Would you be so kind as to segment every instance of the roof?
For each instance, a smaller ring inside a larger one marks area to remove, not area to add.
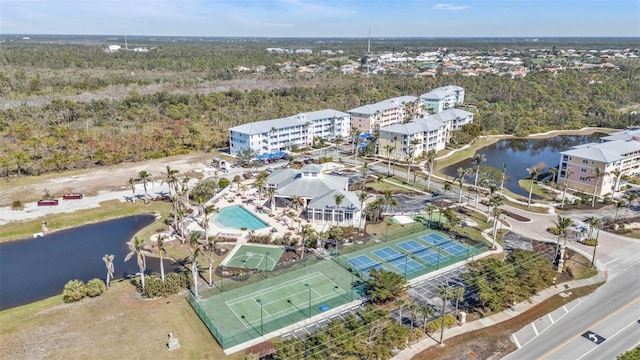
[[[623,155],[634,152],[640,151],[640,143],[636,141],[614,140],[601,143],[589,143],[576,146],[566,151],[561,152],[562,155],[569,155],[600,162],[609,163],[615,162],[624,159]]]
[[[308,122],[322,119],[348,117],[350,114],[339,111],[330,109],[326,109],[317,111],[302,113],[284,118],[275,119],[253,122],[230,128],[231,129],[228,130],[251,135],[266,133],[270,132],[272,128],[278,129],[304,125]]]
[[[302,176],[303,170],[289,169],[278,169],[269,175],[265,181],[269,184],[277,184],[276,195],[287,197],[297,195],[302,197],[311,199],[321,195],[331,190],[342,190],[347,188],[348,178],[344,177],[322,174],[321,172],[318,177]],[[305,168],[312,166],[316,169],[323,169],[316,165],[307,165]]]
[[[319,196],[310,201],[307,208],[317,209],[330,208],[336,208],[335,195],[342,194],[344,197],[340,205],[340,209],[359,210],[361,209],[359,200],[354,192],[339,190],[331,190]]]
[[[323,167],[319,165],[311,164],[307,164],[309,165],[306,165],[300,169],[303,172],[320,173],[323,169]]]
[[[416,101],[418,97],[410,96],[402,96],[400,97],[392,98],[376,103],[363,106],[349,110],[347,111],[350,113],[365,114],[372,115],[377,112],[381,112],[387,110],[396,108],[404,103],[412,103]]]
[[[408,123],[402,124],[395,124],[390,126],[384,127],[379,129],[380,132],[386,132],[405,135],[410,135],[437,130],[446,126],[443,122],[437,119],[431,118],[417,118]]]
[[[600,139],[602,141],[606,141],[623,140],[627,141],[628,140],[633,140],[640,139],[640,129],[634,129],[630,130],[625,130],[609,134],[608,136],[605,136]],[[636,139],[633,138],[635,137]]]
[[[473,113],[464,110],[453,108],[451,108],[435,114],[433,114],[428,116],[427,119],[435,119],[443,122],[444,123],[466,118],[467,117],[473,115]]]
[[[420,95],[420,99],[441,99],[445,98],[451,94],[456,91],[464,91],[464,88],[457,86],[451,85],[446,86],[438,88],[430,91],[424,94]]]

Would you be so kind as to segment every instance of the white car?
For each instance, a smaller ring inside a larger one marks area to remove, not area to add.
[[[220,172],[225,173],[225,174],[229,173],[229,170],[226,168],[220,168]]]

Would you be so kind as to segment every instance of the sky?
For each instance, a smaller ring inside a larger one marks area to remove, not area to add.
[[[71,34],[94,35],[131,35],[265,37],[367,37],[370,28],[372,37],[629,37],[640,37],[640,0],[468,0],[464,1],[444,0],[199,0],[0,0],[0,34]]]

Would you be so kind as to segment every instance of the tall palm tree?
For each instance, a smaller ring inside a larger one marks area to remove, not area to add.
[[[138,180],[135,178],[129,178],[128,183],[132,191],[132,196],[135,197],[135,184],[136,184]]]
[[[301,242],[302,248],[301,259],[304,257],[306,241],[308,239],[316,233],[316,230],[309,224],[305,224],[302,228],[300,234],[301,232]]]
[[[554,221],[554,225],[556,226],[558,233],[558,239],[556,249],[556,254],[558,253],[560,246],[560,240],[564,238],[564,244],[566,245],[567,232],[570,227],[574,225],[574,223],[572,219],[568,217],[563,217],[558,214],[557,221]]]
[[[143,182],[144,192],[145,192],[145,196],[144,200],[145,204],[148,204],[148,193],[147,184],[152,175],[146,171],[143,170],[138,173],[138,180]]]
[[[197,299],[198,295],[198,275],[197,258],[201,252],[201,247],[199,241],[201,237],[202,233],[198,232],[194,232],[190,234],[189,245],[189,251],[190,255],[189,259],[191,263],[191,270],[193,278],[194,284],[194,295]]]
[[[617,219],[619,210],[625,206],[625,204],[624,200],[620,199],[622,200],[615,201],[615,205],[616,209],[613,224],[617,223]]]
[[[625,213],[624,218],[626,218],[629,210],[632,204],[632,202],[638,199],[638,195],[635,193],[629,193],[627,196],[627,206],[625,210]]]
[[[428,213],[429,217],[429,228],[431,228],[432,220],[432,216],[435,211],[437,208],[436,207],[432,205],[428,205],[426,208],[426,212]]]
[[[410,330],[412,333],[414,325],[417,313],[418,313],[419,309],[419,305],[415,303],[411,302],[407,307],[407,308],[411,313],[411,319]]]
[[[528,198],[527,207],[530,207],[531,203],[532,193],[534,184],[537,180],[538,176],[542,173],[540,168],[536,166],[531,167],[526,170],[529,172],[531,179],[529,194]]]
[[[430,188],[431,178],[436,160],[435,161],[436,154],[436,150],[432,149],[427,152],[427,162],[429,167],[429,171],[427,183],[427,191],[430,191]]]
[[[391,161],[391,157],[393,150],[394,152],[394,147],[388,144],[384,147],[387,152],[388,160],[388,171],[387,176],[390,176],[391,174],[391,165],[390,167]]]
[[[164,234],[158,234],[156,241],[156,246],[158,249],[160,259],[160,263],[161,277],[163,283],[165,280],[165,276],[163,260],[163,256],[165,252],[165,241],[169,239],[167,235],[163,233]]]
[[[340,211],[340,207],[345,197],[343,194],[335,194],[334,197],[335,204],[336,208],[335,207],[337,214],[338,212],[338,220],[340,219],[339,215]],[[334,220],[335,218],[336,213],[334,211]]]
[[[486,184],[487,180],[487,178],[483,176],[482,176],[476,185],[475,191],[476,189],[476,194],[474,207],[474,211],[477,212],[478,205],[480,192],[478,185],[483,186]]]
[[[394,148],[394,162],[398,161],[397,160],[397,154],[396,150],[398,149],[398,141],[399,137],[397,134],[393,136]],[[395,174],[395,170],[393,174],[394,176]]]
[[[216,236],[211,239],[206,238],[207,248],[209,251],[208,261],[209,265],[208,269],[209,275],[209,287],[213,286],[212,274],[213,266],[215,259],[215,252],[217,240],[217,236]]]
[[[614,198],[617,188],[618,188],[622,173],[622,170],[619,168],[617,168],[613,170],[612,169],[611,174],[614,175],[614,183],[611,196],[611,199],[614,200]]]
[[[445,181],[445,183],[443,185],[443,197],[446,198],[446,196],[447,192],[452,190],[452,188],[453,184],[451,182],[447,181]]]
[[[397,307],[398,305],[398,310],[399,314],[400,322],[403,323],[403,319],[402,314],[403,308],[407,306],[408,304],[407,300],[403,298],[396,298],[394,302]]]
[[[422,329],[425,334],[427,333],[427,321],[428,317],[433,315],[435,313],[434,312],[433,308],[429,305],[423,305],[418,308],[419,313],[422,314],[423,320],[423,329]]]
[[[263,177],[259,177],[255,179],[254,186],[258,189],[259,201],[263,200],[262,199],[262,196],[263,188],[266,182],[266,179]]]
[[[408,155],[410,162],[409,160],[407,175],[407,183],[409,183],[410,172],[415,160],[415,154],[417,150],[416,148],[419,143],[420,145],[421,141],[417,138],[415,138],[411,140],[410,145],[408,148],[409,150],[407,155]]]
[[[303,206],[304,204],[304,200],[301,196],[297,195],[294,195],[290,197],[289,205],[292,207],[297,211],[299,207]]]
[[[566,195],[568,187],[568,184],[570,176],[574,173],[571,169],[571,167],[567,167],[566,172],[565,178],[565,182],[563,192],[561,203],[561,208],[563,208],[565,203]]]
[[[599,168],[595,168],[595,173],[591,176],[587,178],[590,179],[594,179],[594,187],[592,197],[592,207],[595,207],[595,203],[599,180],[605,175],[604,171]]]
[[[553,167],[549,168],[549,170],[550,174],[551,172],[552,178],[552,182],[556,183],[556,177],[558,173],[558,167]]]
[[[173,169],[169,166],[167,164],[166,168],[166,172],[163,172],[163,175],[165,175],[165,179],[166,180],[162,181],[167,183],[169,187],[169,196],[171,197],[172,194],[172,190],[177,188],[176,187],[178,182],[178,180],[176,176],[179,172],[179,170],[175,169]]]
[[[457,320],[458,316],[459,302],[460,301],[464,299],[465,288],[462,286],[458,286],[452,289],[451,288],[450,294],[451,298],[455,299],[455,317]]]
[[[443,338],[445,321],[446,311],[446,303],[447,301],[450,297],[450,291],[448,287],[448,285],[443,285],[438,288],[437,292],[437,296],[441,298],[442,299],[441,324],[441,331],[440,344],[443,344]]]
[[[109,255],[105,254],[103,258],[102,258],[105,263],[105,265],[107,269],[106,283],[106,287],[108,288],[110,283],[110,280],[113,279],[114,271],[114,266],[113,262],[115,258],[115,256],[113,255]]]
[[[361,208],[360,207],[362,222],[361,229],[365,229],[366,221],[366,216],[362,215],[364,212],[364,204],[365,200],[369,197],[369,194],[363,191],[362,191],[358,193],[358,198],[360,202]]]
[[[463,194],[464,180],[465,177],[471,175],[473,170],[470,168],[465,169],[461,167],[460,166],[457,170],[457,176],[458,174],[457,180],[459,183],[460,192],[459,193],[459,203],[463,202],[462,201]]]
[[[500,195],[504,194],[503,193],[504,183],[507,179],[508,178],[507,171],[507,167],[506,163],[503,163],[502,165],[502,169],[500,177],[501,179],[500,191]]]
[[[267,190],[267,194],[269,198],[271,210],[271,213],[275,215],[275,195],[276,189],[274,188],[268,188]]]
[[[124,261],[126,262],[134,256],[136,256],[137,261],[140,271],[141,283],[143,291],[145,286],[145,281],[144,272],[146,269],[146,255],[149,255],[150,253],[147,249],[144,240],[136,236],[129,244],[131,250],[126,256]]]
[[[204,217],[203,215],[203,220],[204,236],[205,240],[208,240],[208,232],[210,225],[209,221],[211,214],[212,214],[219,211],[219,209],[213,205],[209,205],[204,207],[203,211]]]
[[[471,160],[475,167],[475,174],[474,187],[477,191],[478,183],[480,166],[482,162],[486,161],[486,158],[484,154],[479,153],[475,153]]]

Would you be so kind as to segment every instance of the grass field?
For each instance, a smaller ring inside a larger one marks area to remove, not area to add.
[[[245,358],[243,353],[226,356],[186,300],[184,294],[153,300],[143,300],[128,281],[117,281],[102,295],[95,298],[86,298],[77,303],[64,304],[60,295],[34,303],[0,312],[0,352],[5,359],[27,359],[40,358],[63,359],[132,359],[136,358],[163,359],[224,359],[237,360]],[[169,352],[166,347],[169,332],[179,339],[181,347]]]

